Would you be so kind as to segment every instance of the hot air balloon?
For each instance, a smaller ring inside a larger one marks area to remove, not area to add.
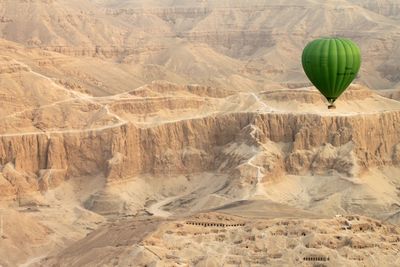
[[[344,92],[354,79],[356,77],[361,65],[361,53],[359,47],[351,40],[339,38],[323,38],[312,41],[304,48],[302,56],[302,62],[303,68],[308,78],[319,91],[323,94],[330,104],[328,108],[335,108],[334,103],[339,96]]]

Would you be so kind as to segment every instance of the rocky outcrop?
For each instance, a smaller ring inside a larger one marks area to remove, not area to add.
[[[393,163],[394,155],[394,148],[399,142],[400,129],[396,126],[400,118],[400,113],[394,112],[392,113],[377,114],[354,116],[328,116],[324,117],[317,115],[292,115],[290,114],[258,115],[254,123],[260,128],[265,135],[264,139],[268,138],[274,142],[282,142],[291,144],[291,150],[289,154],[286,169],[290,172],[299,164],[307,168],[307,162],[314,160],[320,160],[321,156],[314,158],[315,153],[308,153],[303,154],[303,159],[299,161],[290,160],[291,157],[302,151],[313,151],[329,144],[328,150],[335,150],[335,147],[346,145],[352,149],[345,149],[341,151],[336,151],[332,154],[340,153],[354,153],[356,159],[356,163],[363,169],[370,167]],[[327,157],[323,156],[321,158],[328,158],[333,156],[329,155]],[[324,150],[318,150],[324,154]]]
[[[32,44],[28,46],[31,48],[38,48],[42,49],[46,51],[50,51],[59,53],[70,56],[79,57],[96,57],[111,58],[124,57],[128,55],[136,55],[147,52],[157,52],[161,51],[166,48],[163,46],[149,46],[145,48],[141,48],[136,46],[99,46],[101,45],[93,46],[82,47],[76,46],[64,46],[60,45],[54,46],[45,46],[38,44]],[[45,64],[47,62],[42,62]]]
[[[113,160],[108,164],[109,168],[108,173],[120,173],[124,174],[116,177],[109,176],[109,179],[122,178],[128,174],[132,175],[140,173],[150,173],[159,174],[171,172],[176,173],[189,173],[215,169],[217,166],[215,159],[223,146],[234,140],[236,135],[244,127],[250,123],[251,114],[235,114],[227,116],[214,118],[210,117],[193,120],[182,121],[160,125],[155,127],[147,128],[138,128],[132,125],[127,126],[123,131],[116,133],[115,138],[112,143],[111,153],[118,156],[119,160]],[[115,171],[115,168],[120,168],[122,171]],[[113,163],[118,161],[118,165]]]
[[[56,186],[63,178],[88,174],[104,173],[108,181],[120,180],[142,173],[162,174],[167,173],[189,173],[219,169],[224,172],[235,168],[255,154],[249,153],[240,155],[226,152],[226,148],[235,143],[243,143],[258,150],[261,156],[253,163],[257,166],[262,166],[264,175],[269,177],[278,176],[284,173],[295,174],[308,172],[323,173],[332,170],[351,176],[372,167],[399,163],[400,128],[396,126],[400,123],[400,112],[386,112],[388,113],[350,116],[323,116],[315,114],[269,114],[240,113],[173,122],[145,128],[129,124],[103,130],[60,134],[38,134],[0,137],[0,161],[3,166],[15,166],[15,171],[23,175],[31,177],[28,184],[32,184],[32,177],[39,177],[41,190],[45,189],[52,185]],[[285,148],[280,148],[274,144],[285,144]],[[27,190],[24,182],[20,189]],[[250,133],[249,127],[258,129]],[[35,191],[38,186],[31,186]]]

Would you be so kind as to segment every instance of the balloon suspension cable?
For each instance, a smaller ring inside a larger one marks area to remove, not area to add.
[[[336,109],[336,105],[335,107],[334,103],[336,99],[328,99],[329,105],[328,104],[328,109]]]

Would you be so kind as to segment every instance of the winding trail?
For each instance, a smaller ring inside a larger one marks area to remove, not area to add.
[[[63,103],[71,102],[76,100],[80,100],[88,103],[103,107],[105,110],[107,115],[117,120],[119,122],[109,125],[105,125],[100,127],[92,128],[80,129],[58,130],[41,131],[37,131],[18,133],[10,133],[0,134],[0,137],[8,137],[30,135],[39,135],[44,134],[49,136],[50,134],[79,133],[98,131],[119,127],[128,123],[127,121],[123,119],[115,113],[111,112],[107,104],[102,104],[96,101],[96,97],[88,95],[72,90],[68,89],[61,85],[56,83],[53,79],[37,72],[33,71],[29,66],[22,62],[16,61],[19,64],[28,69],[28,72],[32,74],[48,81],[55,87],[60,90],[64,91],[71,97],[66,99],[58,101],[35,108],[27,109],[7,115],[3,119],[5,118],[17,116],[29,111],[32,111],[52,106]]]
[[[262,182],[263,176],[264,176],[261,169],[263,168],[261,167],[256,165],[251,162],[258,156],[256,155],[255,154],[247,163],[247,164],[257,169],[257,183],[255,189],[254,196],[265,196],[266,194],[266,193],[263,187]]]
[[[96,128],[79,129],[63,130],[43,131],[30,132],[16,133],[4,134],[0,134],[0,137],[12,137],[16,136],[35,135],[39,135],[44,134],[42,135],[57,134],[66,134],[70,133],[73,134],[89,132],[95,132],[113,128],[116,128],[121,126],[127,124],[126,122],[120,122],[118,123],[104,126]]]
[[[260,103],[263,108],[269,111],[272,111],[272,109],[263,101],[259,98],[259,96],[254,93],[250,93],[251,96],[255,99],[257,103]]]
[[[155,203],[146,209],[149,212],[155,216],[162,217],[166,218],[172,216],[173,214],[169,212],[162,209],[162,207],[170,203],[176,199],[180,198],[182,196],[178,195],[180,196],[169,197],[164,199],[160,201]]]
[[[40,78],[48,81],[57,89],[67,93],[68,98],[33,108],[23,110],[1,117],[4,119],[21,115],[27,112],[49,107],[64,103],[76,101],[81,101],[102,107],[105,111],[105,114],[113,119],[112,124],[92,128],[88,128],[59,130],[43,130],[27,132],[9,133],[0,134],[0,137],[10,137],[30,135],[39,135],[43,134],[49,136],[52,134],[76,134],[88,132],[95,132],[118,127],[129,123],[128,121],[111,111],[107,103],[102,103],[103,100],[122,100],[118,98],[126,93],[126,92],[114,95],[99,97],[97,97],[69,89],[58,83],[52,78],[46,76],[31,69],[30,66],[22,62],[15,60],[15,62],[26,68],[28,72]],[[134,124],[140,127],[149,127],[169,123],[173,123],[184,120],[189,120],[198,119],[211,116],[216,116],[219,114],[223,114],[222,111],[213,111],[199,116],[198,115],[177,119],[170,119],[160,118],[155,121],[146,121],[142,122],[138,121],[130,121]],[[379,110],[381,111],[369,112],[342,112],[338,113],[333,111],[326,111],[318,113],[314,112],[295,112],[295,114],[317,114],[321,116],[359,116],[380,114],[394,112],[394,111],[399,112],[399,110]],[[256,93],[244,93],[243,95],[252,97],[258,106],[257,111],[249,111],[252,112],[279,114],[293,114],[293,112],[278,110],[268,106]],[[249,164],[258,169],[257,174],[257,178],[260,183],[262,176],[262,169],[249,161]],[[139,90],[146,87],[148,85],[143,85],[133,90]],[[257,190],[257,192],[262,193],[262,191]],[[300,91],[304,89],[296,89]],[[237,113],[241,111],[233,111]],[[390,101],[388,98],[386,101]]]

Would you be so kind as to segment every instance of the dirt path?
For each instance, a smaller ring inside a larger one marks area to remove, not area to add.
[[[169,212],[162,209],[162,207],[182,196],[175,196],[173,197],[169,197],[160,201],[155,203],[148,208],[147,207],[147,211],[151,213],[155,216],[162,217],[169,217],[174,214]]]

